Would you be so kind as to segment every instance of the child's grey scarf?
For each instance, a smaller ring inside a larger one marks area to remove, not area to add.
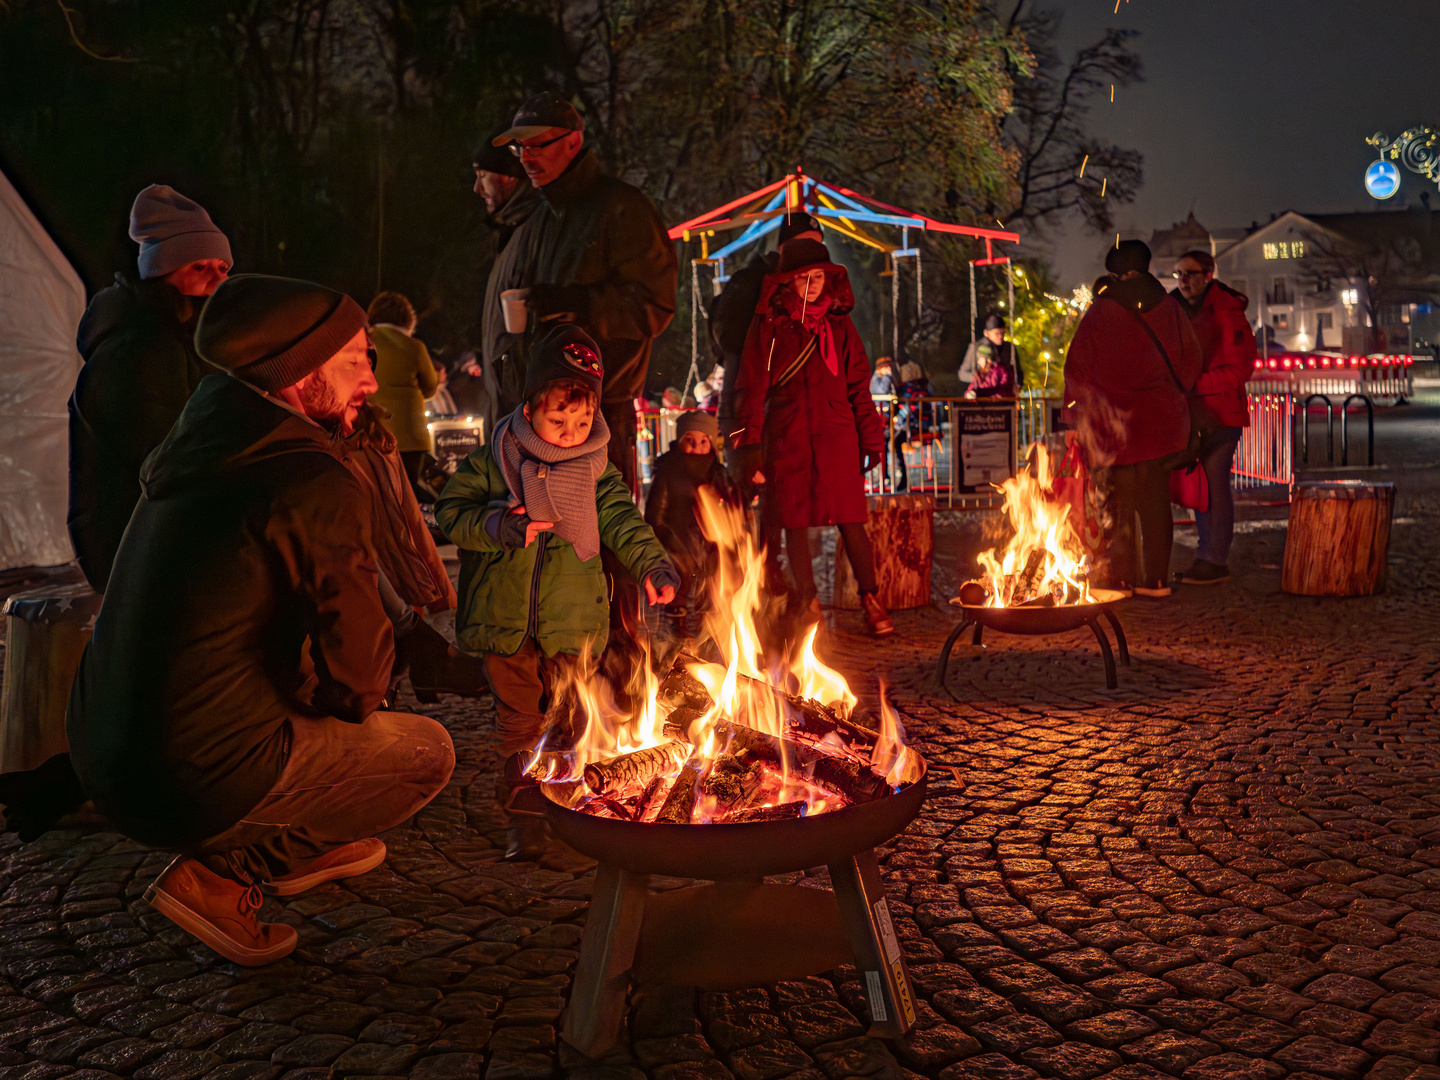
[[[561,447],[547,442],[537,435],[523,413],[523,404],[496,425],[494,436],[495,456],[509,488],[531,520],[554,522],[553,532],[573,545],[582,562],[598,556],[601,548],[596,501],[596,484],[608,462],[607,451],[611,433],[597,409],[589,439],[576,447]]]

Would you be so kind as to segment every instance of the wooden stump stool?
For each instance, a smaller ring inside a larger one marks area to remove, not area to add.
[[[931,575],[933,554],[935,497],[928,494],[894,494],[868,497],[869,513],[866,530],[874,549],[878,590],[881,601],[891,611],[927,606],[931,603]],[[860,605],[856,584],[841,542],[837,544],[834,580],[834,605],[841,608],[858,609]]]
[[[101,604],[101,596],[82,583],[39,588],[11,595],[2,610],[6,618],[6,653],[0,703],[0,773],[36,768],[50,757],[68,750],[65,728],[65,714],[72,685]]]
[[[1351,480],[1297,484],[1291,504],[1282,573],[1282,591],[1311,596],[1368,596],[1383,588],[1395,492],[1393,484]]]

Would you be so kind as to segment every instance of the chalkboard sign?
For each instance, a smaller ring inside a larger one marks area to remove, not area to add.
[[[429,425],[434,444],[434,454],[439,468],[448,475],[453,474],[461,461],[483,444],[483,421],[478,418],[459,418],[448,420],[432,421]]]

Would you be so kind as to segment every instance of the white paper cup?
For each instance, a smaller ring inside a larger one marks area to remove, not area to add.
[[[509,334],[520,334],[525,331],[528,319],[527,304],[529,288],[503,290],[500,295],[505,329]]]

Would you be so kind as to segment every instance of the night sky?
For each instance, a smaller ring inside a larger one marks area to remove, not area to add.
[[[1416,203],[1427,181],[1403,168],[1401,193],[1380,205],[1363,190],[1363,170],[1379,155],[1364,139],[1379,130],[1393,138],[1410,125],[1440,126],[1440,0],[1123,0],[1116,16],[1114,0],[1064,0],[1063,39],[1070,53],[1116,23],[1142,32],[1135,44],[1145,66],[1145,81],[1094,105],[1091,127],[1097,134],[1144,153],[1145,180],[1135,203],[1118,208],[1117,225],[1127,234],[1149,238],[1150,231],[1184,219],[1191,208],[1206,228],[1241,227],[1291,208],[1303,212],[1343,212]],[[1059,282],[1068,288],[1099,273],[1107,241],[1075,225],[1053,235],[1053,258]]]

